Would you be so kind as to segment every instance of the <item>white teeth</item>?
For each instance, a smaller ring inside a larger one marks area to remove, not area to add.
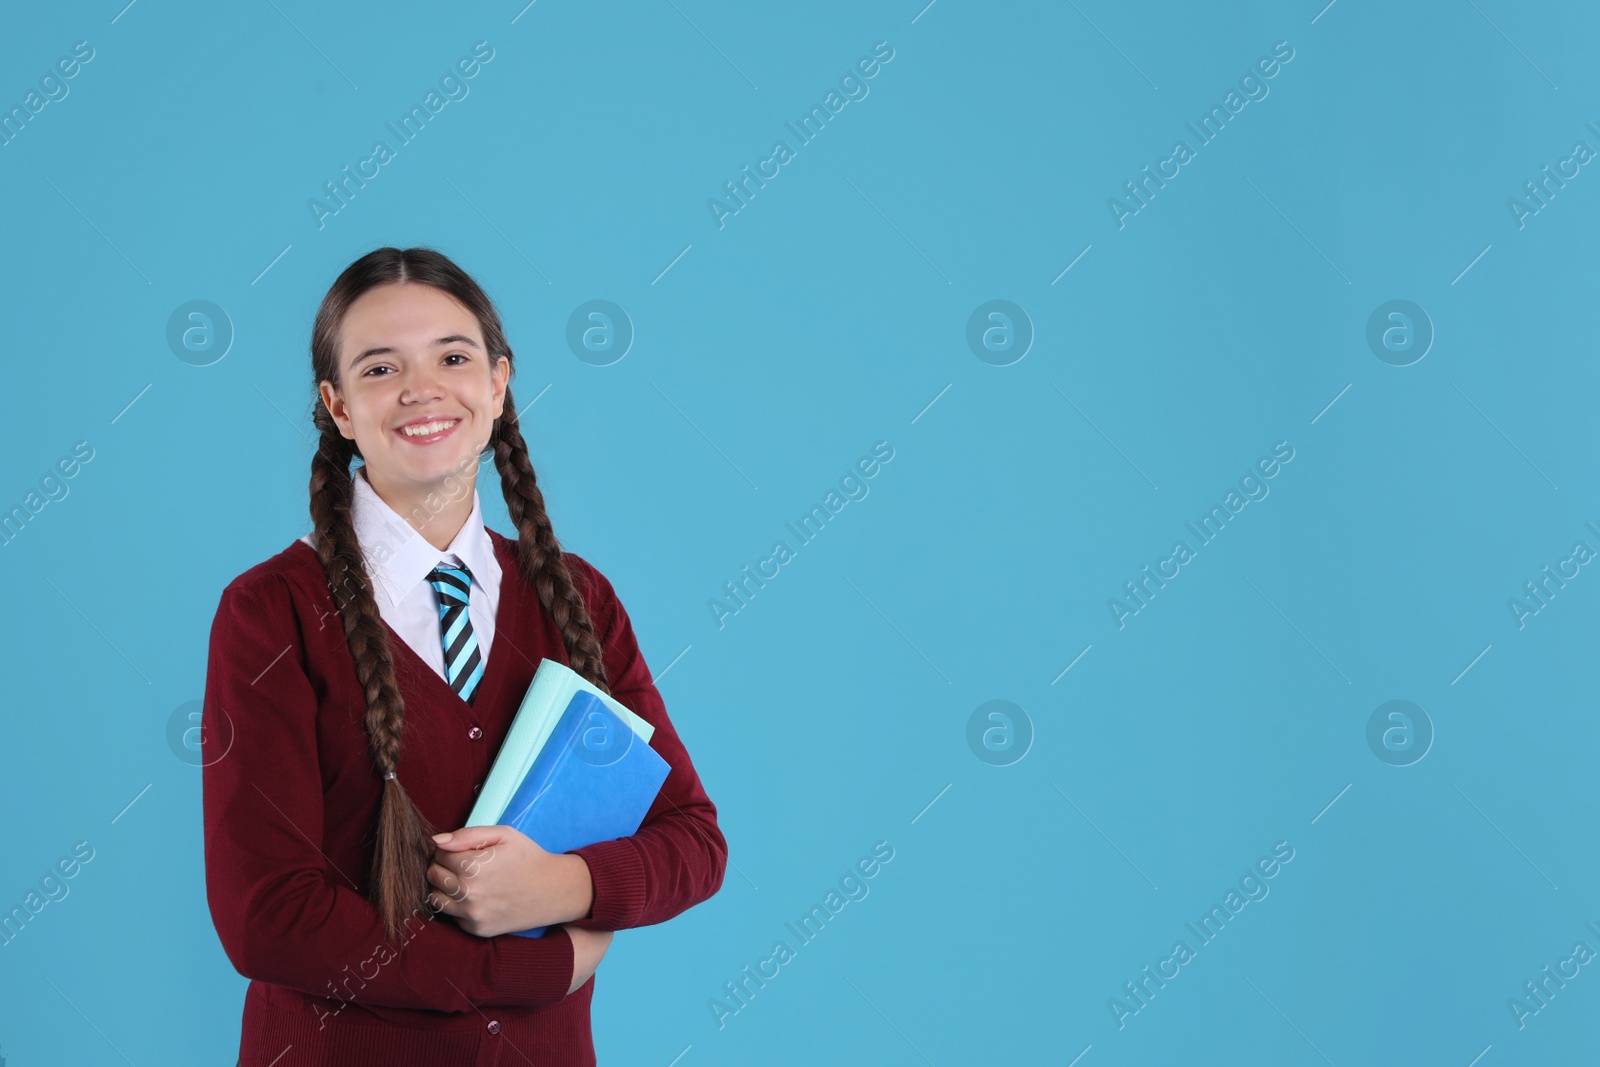
[[[408,436],[423,436],[437,433],[454,425],[458,420],[444,420],[424,424],[420,424],[403,428],[403,433]]]

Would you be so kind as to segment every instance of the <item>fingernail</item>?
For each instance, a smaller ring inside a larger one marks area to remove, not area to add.
[[[447,833],[433,835],[433,840],[438,844],[442,844],[448,842],[453,836],[453,832]]]

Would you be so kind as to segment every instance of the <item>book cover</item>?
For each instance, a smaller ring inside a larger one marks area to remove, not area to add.
[[[671,769],[663,758],[596,694],[579,690],[572,697],[498,821],[519,830],[549,852],[557,853],[636,833]],[[543,936],[546,926],[517,932],[519,936]]]

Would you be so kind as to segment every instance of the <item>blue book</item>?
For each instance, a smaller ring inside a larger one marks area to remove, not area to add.
[[[671,769],[663,758],[597,695],[581,690],[575,693],[497,822],[517,829],[549,852],[558,853],[636,833]],[[543,937],[547,926],[516,932],[518,936]]]

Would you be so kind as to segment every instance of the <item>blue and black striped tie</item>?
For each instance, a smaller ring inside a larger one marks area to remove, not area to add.
[[[467,569],[449,566],[442,561],[427,577],[439,596],[440,625],[447,680],[456,693],[469,704],[484,673],[484,666],[477,639],[471,625],[468,608],[471,584],[470,573]]]

